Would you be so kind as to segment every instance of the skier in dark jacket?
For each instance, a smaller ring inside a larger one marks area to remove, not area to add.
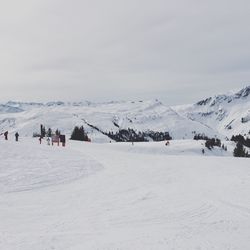
[[[17,131],[15,134],[16,141],[18,141],[19,133]]]
[[[8,140],[8,132],[7,130],[4,134],[5,140]]]

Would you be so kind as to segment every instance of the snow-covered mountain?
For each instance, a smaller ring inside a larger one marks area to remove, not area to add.
[[[202,100],[193,105],[174,107],[175,111],[189,119],[198,122],[216,130],[219,135],[230,137],[237,134],[250,134],[250,86],[244,88],[239,91],[229,94],[219,95]]]
[[[203,133],[209,136],[228,137],[237,133],[245,134],[249,132],[250,128],[250,86],[237,92],[226,95],[220,95],[197,102],[196,104],[171,107],[166,106],[158,100],[144,101],[129,101],[98,103],[84,102],[50,102],[45,104],[41,103],[10,102],[0,105],[0,132],[7,130],[11,132],[17,131],[24,136],[30,136],[35,132],[39,132],[40,124],[44,124],[47,128],[58,129],[69,136],[75,125],[83,125],[89,134],[90,138],[94,141],[107,141],[111,140],[104,133],[111,131],[115,133],[121,129],[126,129],[131,128],[137,131],[149,131],[169,132],[174,139],[193,138],[195,133]]]
[[[2,113],[6,114],[4,113],[15,113],[22,112],[23,110],[17,107],[6,104],[0,104],[0,114]]]

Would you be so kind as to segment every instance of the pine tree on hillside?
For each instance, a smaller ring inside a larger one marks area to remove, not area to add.
[[[47,132],[47,136],[50,137],[52,136],[52,129],[50,128],[48,128]]]
[[[59,136],[60,136],[61,132],[57,129],[55,132],[56,135]]]
[[[245,146],[248,147],[250,147],[250,138],[246,137],[246,138],[242,135],[241,134],[234,136],[234,135],[232,136],[231,141],[238,142],[239,142]]]
[[[233,153],[234,157],[249,157],[249,154],[248,153],[244,148],[242,143],[238,142],[236,145],[236,146]]]
[[[89,139],[86,132],[85,131],[82,125],[81,127],[76,126],[75,127],[71,135],[71,138],[69,139],[74,140],[85,141],[89,141]]]
[[[41,123],[40,128],[41,136],[42,138],[46,136],[46,132],[45,125],[44,127]]]

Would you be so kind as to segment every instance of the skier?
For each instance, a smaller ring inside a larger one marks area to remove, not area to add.
[[[48,136],[47,141],[47,145],[50,145],[50,138]]]
[[[39,139],[40,145],[42,141],[42,136],[40,136]]]
[[[15,134],[16,141],[18,141],[19,133],[17,131]]]
[[[8,140],[8,132],[7,130],[4,134],[5,140]]]

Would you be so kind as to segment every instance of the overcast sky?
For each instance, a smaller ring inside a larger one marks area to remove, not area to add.
[[[96,101],[109,100],[116,100],[147,99],[158,98],[168,104],[176,104],[189,103],[210,95],[250,85],[250,0],[244,0],[171,0],[44,0],[9,0],[1,1],[0,20],[0,102],[11,100],[34,101],[63,100],[92,100]]]

